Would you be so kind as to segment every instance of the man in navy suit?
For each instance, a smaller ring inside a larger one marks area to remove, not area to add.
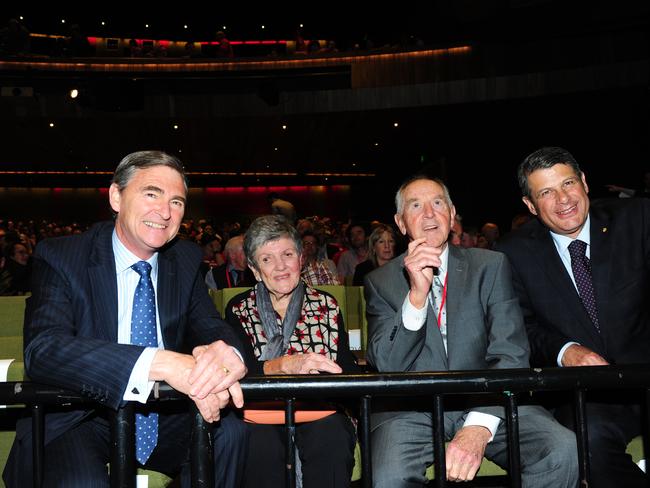
[[[545,147],[530,154],[519,166],[518,175],[524,203],[536,218],[500,242],[497,248],[507,254],[513,269],[513,281],[523,312],[532,350],[531,366],[591,366],[617,364],[647,363],[650,352],[650,202],[646,199],[613,199],[589,202],[586,178],[572,155],[560,147]],[[641,431],[639,403],[631,392],[591,392],[588,397],[587,412],[591,475],[590,486],[601,487],[623,486],[627,488],[646,486],[643,474],[625,452],[627,443]],[[556,410],[556,417],[565,425],[572,426],[573,414],[567,403]],[[581,248],[579,257],[573,248]]]
[[[244,403],[239,381],[247,371],[235,347],[240,346],[228,325],[222,322],[210,299],[200,273],[201,251],[196,245],[175,239],[184,214],[187,190],[182,164],[175,158],[159,151],[143,151],[126,156],[117,167],[109,192],[110,205],[116,214],[115,222],[100,223],[82,235],[47,240],[39,244],[34,259],[33,294],[27,301],[24,332],[26,373],[32,380],[74,390],[108,408],[69,408],[45,415],[45,486],[70,487],[108,487],[109,433],[106,411],[134,400],[145,404],[155,381],[164,381],[191,398],[207,422],[214,422],[213,433],[216,483],[220,486],[237,486],[247,442],[245,426],[233,411],[223,410],[231,400],[239,408]],[[139,465],[173,475],[182,471],[182,484],[189,487],[188,464],[189,425],[187,406],[176,403],[168,406],[142,406],[143,414],[158,413],[153,452]],[[131,344],[131,317],[138,313],[133,305],[141,284],[138,264],[151,270],[149,289],[155,301],[155,315],[149,317],[154,348]],[[3,476],[8,487],[31,486],[31,424],[22,420]]]

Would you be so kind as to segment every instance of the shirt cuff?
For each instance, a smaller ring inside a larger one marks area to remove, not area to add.
[[[558,354],[557,359],[557,364],[559,367],[563,367],[562,360],[564,354],[568,348],[572,345],[577,344],[575,345],[580,345],[579,343],[572,341],[567,343],[561,348],[561,349]]]
[[[405,328],[411,331],[419,331],[426,321],[427,311],[429,301],[428,296],[424,307],[420,309],[415,308],[411,303],[409,299],[409,295],[407,294],[402,307],[402,321]]]
[[[486,428],[490,431],[491,435],[490,440],[489,438],[488,443],[493,440],[499,426],[500,422],[500,418],[492,415],[480,412],[474,411],[470,411],[467,415],[466,419],[463,426],[481,426]]]
[[[123,396],[123,401],[137,401],[141,403],[146,403],[155,382],[149,380],[149,374],[154,357],[159,348],[146,347],[136,362],[131,373],[126,389]]]

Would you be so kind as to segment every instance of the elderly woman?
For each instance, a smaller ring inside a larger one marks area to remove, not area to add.
[[[245,235],[244,248],[248,263],[258,282],[254,288],[233,298],[226,307],[226,319],[240,334],[247,347],[242,353],[251,375],[336,373],[357,371],[355,360],[349,349],[347,336],[338,304],[331,295],[313,289],[301,280],[302,241],[294,227],[282,216],[270,215],[255,219]],[[329,404],[324,412],[304,412],[309,421],[303,422],[298,417],[295,438],[299,456],[296,464],[302,466],[300,470],[304,487],[349,487],[354,462],[353,455],[355,440],[354,428],[349,418]],[[250,424],[251,438],[249,444],[248,466],[244,487],[284,487],[285,453],[284,425],[268,425],[268,420]]]
[[[384,224],[378,224],[374,229],[369,238],[368,243],[368,259],[358,264],[355,268],[353,283],[354,286],[363,286],[365,277],[369,272],[395,258],[395,251],[396,243],[394,230],[391,226]]]

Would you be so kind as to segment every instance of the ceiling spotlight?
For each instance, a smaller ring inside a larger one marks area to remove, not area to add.
[[[374,146],[379,146],[379,144],[380,143],[376,142],[375,141]]]
[[[49,127],[53,128],[55,125],[53,122],[50,122],[49,125]]]
[[[282,125],[282,129],[285,130],[287,129],[287,126],[286,125]]]
[[[298,26],[301,28],[303,28],[303,24],[302,23]]]
[[[224,30],[224,31],[228,28],[225,26],[226,25],[222,26],[222,30]]]
[[[145,28],[149,28],[149,24],[145,24]]]
[[[76,89],[71,89],[69,93],[70,98],[74,99],[78,97],[79,93],[79,90],[75,88]]]
[[[394,122],[394,127],[398,127],[399,125],[399,123],[398,122]]]
[[[265,25],[262,25],[261,28],[264,29],[265,29]]]
[[[184,27],[184,29],[188,29],[188,26],[186,24],[182,27]]]
[[[278,151],[278,147],[274,147],[274,151]]]
[[[173,127],[174,130],[176,130],[180,127],[176,124],[174,124]]]
[[[65,23],[65,19],[61,19],[61,23],[65,24],[63,23]]]
[[[101,21],[101,25],[104,26],[105,26],[105,21]]]
[[[24,17],[23,16],[19,16],[19,18],[22,22],[24,19]]]

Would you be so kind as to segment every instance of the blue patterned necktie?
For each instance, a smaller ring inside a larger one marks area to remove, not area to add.
[[[131,331],[131,344],[150,347],[157,347],[156,308],[155,295],[150,276],[151,265],[145,261],[140,261],[131,266],[140,276],[134,297]],[[141,414],[137,413],[136,418],[136,458],[143,466],[149,458],[157,443],[158,427],[158,413]]]
[[[571,259],[571,266],[578,291],[584,306],[596,329],[600,332],[598,318],[597,309],[593,287],[590,261],[586,254],[587,243],[576,239],[569,244],[568,248]]]

